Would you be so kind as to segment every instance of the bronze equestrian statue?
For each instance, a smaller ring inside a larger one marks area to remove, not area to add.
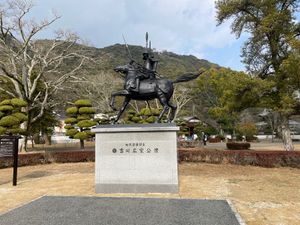
[[[187,73],[180,76],[174,81],[167,79],[157,78],[158,74],[156,72],[158,61],[154,59],[153,55],[151,53],[151,47],[149,47],[150,52],[147,47],[148,43],[148,36],[146,32],[146,50],[143,54],[144,65],[141,65],[132,60],[126,65],[118,66],[114,68],[114,71],[121,73],[125,79],[124,89],[116,92],[112,92],[110,105],[115,111],[116,109],[114,106],[116,96],[124,96],[125,98],[122,106],[114,122],[115,123],[117,122],[126,108],[130,100],[142,100],[146,101],[156,99],[158,99],[163,107],[163,109],[155,122],[160,122],[161,119],[166,112],[171,108],[171,112],[168,119],[168,122],[172,122],[174,118],[177,107],[170,101],[174,91],[174,87],[173,84],[181,82],[186,82],[197,78],[203,72],[195,73]]]

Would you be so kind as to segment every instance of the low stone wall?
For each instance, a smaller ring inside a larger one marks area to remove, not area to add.
[[[300,168],[300,152],[298,151],[292,152],[276,151],[230,150],[210,150],[198,148],[180,148],[178,151],[178,158],[179,162],[194,162],[196,163],[201,162],[218,164],[225,163],[240,165],[248,165],[266,167],[289,167]],[[95,160],[95,152],[90,150],[85,150],[83,151],[59,151],[35,153],[25,153],[19,154],[19,166],[35,165],[39,164],[54,163],[84,162],[91,161],[91,162]],[[0,168],[4,168],[11,167],[13,164],[12,158],[0,158]]]

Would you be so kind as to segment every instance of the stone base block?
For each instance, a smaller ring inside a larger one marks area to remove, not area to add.
[[[177,131],[180,129],[174,124],[148,124],[146,125],[107,125],[99,126],[92,131],[96,133],[95,174],[95,188],[97,193],[178,193],[178,176],[177,153]]]

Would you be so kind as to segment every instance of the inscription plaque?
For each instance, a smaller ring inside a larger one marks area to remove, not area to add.
[[[16,186],[17,184],[17,176],[18,158],[18,146],[19,142],[18,141],[20,137],[18,136],[0,136],[0,157],[13,157],[13,186]]]
[[[13,157],[14,145],[14,139],[8,138],[7,138],[3,137],[5,138],[0,138],[0,157]]]

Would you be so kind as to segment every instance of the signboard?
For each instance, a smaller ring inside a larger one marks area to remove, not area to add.
[[[14,145],[15,140],[11,138],[1,137],[0,138],[0,157],[13,157]]]
[[[13,186],[16,186],[17,184],[17,176],[18,158],[18,142],[19,136],[0,136],[0,157],[13,157]]]

